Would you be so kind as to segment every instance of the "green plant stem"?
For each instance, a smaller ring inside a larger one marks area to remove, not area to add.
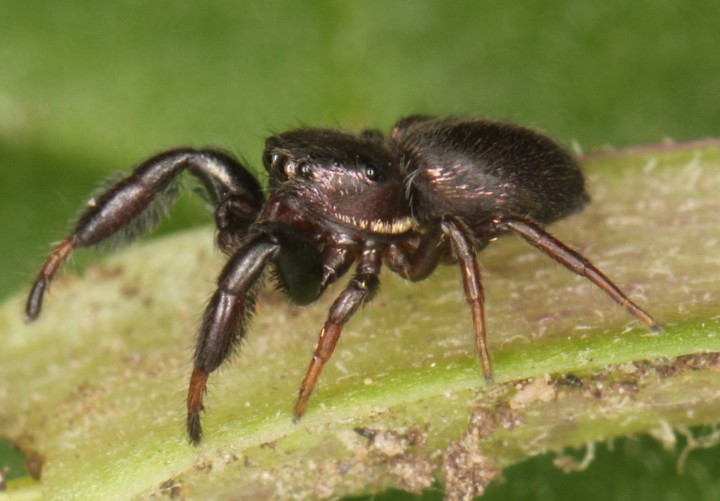
[[[719,375],[714,358],[672,359],[684,355],[720,352],[720,200],[720,149],[713,143],[596,157],[587,161],[595,203],[585,212],[551,228],[555,235],[577,247],[665,324],[663,333],[649,333],[589,283],[552,264],[516,239],[503,239],[480,254],[487,296],[489,340],[496,367],[496,385],[484,385],[472,347],[469,316],[455,266],[446,266],[422,283],[409,284],[385,272],[380,295],[348,324],[336,353],[323,374],[305,419],[294,425],[290,413],[299,382],[336,288],[308,308],[291,307],[277,292],[263,294],[246,342],[228,368],[212,375],[204,422],[207,440],[200,448],[189,447],[183,432],[183,398],[198,315],[210,293],[222,259],[211,249],[212,231],[206,228],[144,244],[111,256],[88,268],[81,279],[69,272],[55,282],[41,319],[32,325],[22,324],[22,295],[7,300],[0,311],[0,430],[22,448],[43,457],[42,491],[45,496],[97,499],[127,498],[176,488],[192,499],[239,491],[281,497],[289,492],[314,496],[372,492],[394,484],[410,488],[392,467],[394,457],[431,465],[439,478],[442,451],[466,432],[469,417],[479,409],[509,409],[514,421],[481,438],[480,447],[497,465],[509,465],[533,454],[660,427],[714,422],[720,414]],[[398,455],[374,450],[355,428],[389,430],[402,442]],[[407,430],[418,430],[424,439],[408,445]],[[580,386],[562,385],[566,374],[575,376]]]

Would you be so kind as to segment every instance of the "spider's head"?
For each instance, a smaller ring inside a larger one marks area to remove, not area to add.
[[[304,128],[272,136],[267,141],[263,158],[265,167],[268,171],[270,197],[280,199],[289,207],[318,221],[367,234],[390,236],[405,234],[416,225],[410,213],[410,206],[405,197],[401,166],[393,158],[378,134],[368,132],[358,136],[334,129]]]

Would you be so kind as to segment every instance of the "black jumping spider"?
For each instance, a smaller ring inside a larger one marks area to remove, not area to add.
[[[186,170],[201,182],[207,199],[214,206],[218,246],[230,258],[219,276],[217,289],[206,308],[197,343],[187,401],[187,430],[191,441],[198,444],[202,436],[199,413],[209,374],[219,367],[243,336],[265,268],[272,264],[278,286],[296,304],[312,303],[356,262],[355,273],[331,307],[300,390],[293,414],[300,419],[325,363],[329,360],[346,321],[377,292],[382,264],[408,280],[417,281],[429,276],[441,260],[456,260],[472,315],[475,339],[485,379],[492,381],[493,368],[486,341],[482,283],[475,254],[499,235],[512,231],[574,273],[588,278],[650,329],[659,330],[659,324],[621,291],[590,262],[546,232],[542,227],[582,209],[588,201],[581,170],[567,153],[547,137],[518,126],[471,118],[412,116],[398,121],[387,139],[376,129],[354,134],[335,129],[303,128],[271,136],[267,141],[262,162],[270,175],[266,198],[258,182],[241,163],[227,153],[212,149],[175,149],[154,156],[137,167],[132,174],[92,199],[70,237],[56,246],[44,264],[28,298],[25,312],[29,321],[39,316],[44,292],[60,266],[74,249],[91,246],[117,235],[133,237],[149,226],[146,216],[156,214],[177,193],[176,178]]]

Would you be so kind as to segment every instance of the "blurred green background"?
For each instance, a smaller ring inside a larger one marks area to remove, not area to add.
[[[266,134],[302,124],[389,128],[398,117],[414,113],[482,115],[538,127],[566,144],[577,142],[585,151],[610,145],[618,147],[670,139],[685,140],[720,135],[720,4],[715,0],[502,2],[460,1],[291,1],[234,2],[45,1],[2,0],[0,16],[0,298],[27,287],[52,242],[65,236],[73,217],[96,184],[112,172],[128,168],[157,151],[177,145],[218,145],[238,153],[256,168]],[[545,489],[508,490],[495,495],[534,499],[528,492],[550,493],[536,499],[625,499],[622,493],[650,492],[650,497],[631,499],[699,499],[694,492],[717,492],[717,474],[674,478],[673,454],[629,454],[623,446],[597,460],[586,473],[599,480],[580,491],[574,476],[544,475],[553,485]],[[211,221],[200,202],[185,198],[161,233]],[[546,457],[508,471],[505,487],[526,484],[552,462]],[[665,457],[663,469],[644,468],[643,457]],[[699,464],[720,465],[720,453],[713,449]],[[609,482],[629,487],[604,493],[596,487]],[[679,493],[665,487],[670,481],[679,486]]]

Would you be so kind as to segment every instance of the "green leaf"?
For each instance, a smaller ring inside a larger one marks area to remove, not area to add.
[[[720,210],[720,146],[708,142],[596,155],[585,159],[594,200],[586,211],[552,227],[551,232],[586,255],[666,326],[662,333],[649,333],[585,279],[576,278],[515,238],[503,238],[480,254],[486,291],[489,339],[496,366],[496,385],[485,386],[475,358],[468,311],[456,266],[446,266],[421,283],[411,284],[384,272],[381,293],[348,324],[333,359],[328,363],[303,421],[293,425],[291,408],[329,304],[340,289],[330,289],[323,299],[305,308],[292,307],[275,291],[262,294],[246,341],[231,364],[212,375],[204,419],[206,439],[199,449],[188,445],[184,432],[184,397],[197,322],[223,260],[212,248],[212,228],[203,228],[140,245],[108,257],[87,268],[81,278],[69,272],[55,282],[41,318],[31,326],[22,324],[22,295],[8,299],[0,311],[0,427],[13,442],[43,459],[41,488],[47,498],[123,498],[171,491],[192,498],[222,497],[237,491],[251,496],[325,496],[376,492],[392,486],[418,491],[438,479],[447,481],[450,494],[498,474],[498,469],[546,451],[579,446],[617,436],[717,421],[720,409],[718,357],[706,354],[720,351],[720,239],[716,220]]]

